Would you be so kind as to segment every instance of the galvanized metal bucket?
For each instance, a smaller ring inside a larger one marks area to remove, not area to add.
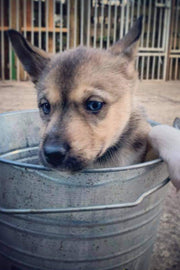
[[[145,270],[149,268],[152,249],[155,239],[163,201],[169,181],[165,164],[159,159],[154,161],[127,167],[89,170],[81,173],[69,176],[53,171],[49,171],[42,166],[37,164],[37,156],[39,140],[40,119],[37,111],[17,112],[0,115],[0,229],[0,270],[7,270],[113,270]]]

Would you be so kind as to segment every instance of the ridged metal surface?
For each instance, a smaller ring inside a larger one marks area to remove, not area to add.
[[[70,176],[56,172],[39,169],[33,169],[33,162],[37,162],[37,146],[39,142],[39,128],[38,111],[30,111],[4,114],[0,115],[0,153],[1,157],[0,164],[0,206],[6,209],[46,209],[91,207],[86,211],[61,213],[31,214],[0,214],[0,269],[10,270],[14,269],[21,270],[119,270],[123,269],[134,270],[145,270],[149,268],[152,249],[155,238],[164,196],[166,192],[167,184],[155,191],[134,207],[93,210],[93,206],[105,206],[130,203],[136,200],[144,193],[163,183],[168,176],[164,162],[158,161],[154,164],[123,169],[119,168],[98,171],[92,170]],[[27,168],[25,163],[32,164],[32,169]],[[15,161],[22,167],[13,165]],[[9,164],[3,160],[9,160]],[[16,126],[16,133],[13,131]]]

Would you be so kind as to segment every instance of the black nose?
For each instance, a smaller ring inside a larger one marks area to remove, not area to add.
[[[65,158],[67,153],[68,152],[70,148],[68,144],[64,143],[60,144],[62,143],[55,144],[57,143],[46,143],[43,148],[44,150],[44,154],[47,161],[49,163],[55,166],[61,165]]]

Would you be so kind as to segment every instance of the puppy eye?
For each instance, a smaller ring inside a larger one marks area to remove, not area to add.
[[[103,102],[97,101],[93,100],[95,101],[91,100],[93,101],[87,101],[86,104],[86,108],[87,110],[92,112],[95,113],[99,112],[102,108],[104,104]]]
[[[49,102],[45,102],[41,104],[40,103],[40,107],[43,111],[45,115],[46,113],[46,115],[50,113],[51,108]]]

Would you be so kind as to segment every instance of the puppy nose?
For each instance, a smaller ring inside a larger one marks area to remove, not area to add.
[[[45,144],[44,147],[44,154],[47,161],[49,163],[55,166],[57,166],[61,164],[65,158],[66,155],[70,148],[68,144],[64,143],[60,144],[61,143],[55,144],[55,143],[53,144]]]

